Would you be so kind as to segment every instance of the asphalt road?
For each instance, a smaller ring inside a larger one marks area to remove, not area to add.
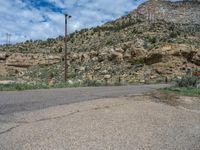
[[[51,107],[39,110],[15,113],[14,114],[14,119],[4,121],[0,120],[0,150],[200,150],[200,108],[196,110],[192,108],[188,109],[187,105],[173,106],[157,101],[158,99],[151,96],[139,95],[137,96],[133,96],[113,98],[101,99],[66,105]],[[199,98],[194,98],[186,97],[186,99],[182,98],[178,100],[183,101],[187,104],[199,103]]]
[[[90,100],[100,99],[107,98],[111,98],[115,97],[124,96],[132,94],[140,94],[148,92],[164,87],[168,86],[170,85],[162,84],[157,84],[155,85],[143,85],[127,86],[123,86],[115,87],[117,86],[107,87],[91,87],[69,88],[60,89],[38,90],[27,91],[17,92],[0,92],[0,115],[8,115],[17,112],[30,111],[42,109],[59,105],[62,105],[74,103]]]
[[[199,97],[176,97],[155,92],[156,95],[150,94],[145,96],[144,94],[169,85],[136,85],[138,86],[106,87],[71,88],[61,89],[39,90],[16,92],[0,92],[0,150],[80,150],[136,150],[140,149],[155,150],[165,149],[170,150],[175,149],[180,150],[185,149],[200,150],[200,101]]]

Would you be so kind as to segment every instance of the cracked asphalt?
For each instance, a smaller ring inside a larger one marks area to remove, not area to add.
[[[145,94],[156,90],[155,89],[169,85],[142,85],[141,86],[113,87],[58,89],[35,91],[13,92],[0,92],[0,103],[4,106],[0,116],[0,150],[89,150],[129,150],[148,149],[146,150],[175,149],[180,150],[185,149],[200,150],[200,97],[174,97],[169,96],[165,99],[165,95],[161,94]],[[41,106],[34,105],[30,107],[30,103],[34,103],[41,101]],[[24,107],[18,107],[20,103]],[[53,103],[53,99],[58,101]],[[8,108],[7,112],[4,108]],[[16,104],[17,107],[12,107]],[[48,98],[50,99],[48,105]]]
[[[130,94],[139,94],[153,91],[153,90],[168,86],[170,85],[162,84],[157,84],[155,85],[145,85],[127,86],[123,86],[115,87],[117,86],[105,87],[91,87],[69,88],[58,89],[38,90],[27,91],[17,92],[19,91],[13,92],[0,92],[0,115],[5,115],[15,113],[15,112],[30,111],[36,110],[59,105],[62,105],[74,103],[90,100],[100,99],[105,98],[109,98],[122,96]]]

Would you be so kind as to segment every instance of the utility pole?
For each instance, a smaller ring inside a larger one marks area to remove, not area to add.
[[[6,45],[8,45],[8,33],[6,33]]]
[[[11,43],[11,36],[13,35],[9,34],[9,46]]]
[[[68,53],[67,48],[67,43],[68,39],[67,34],[67,29],[68,25],[67,27],[68,19],[72,17],[71,16],[67,14],[63,14],[65,15],[65,36],[64,40],[65,44],[65,53],[64,58],[65,68],[65,72],[64,79],[66,83],[67,79],[68,68],[67,59],[67,51]]]
[[[6,44],[9,45],[11,44],[11,34],[6,33]]]

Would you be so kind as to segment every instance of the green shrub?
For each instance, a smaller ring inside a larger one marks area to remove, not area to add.
[[[150,38],[149,39],[150,43],[155,44],[157,42],[157,38],[155,36]]]
[[[10,84],[4,85],[0,85],[0,91],[17,91],[15,90],[20,91],[26,90],[37,89],[45,89],[49,88],[48,84],[47,83],[35,84],[19,83],[12,83]]]
[[[103,84],[99,82],[100,81],[94,80],[86,80],[83,82],[83,86],[101,86]]]
[[[169,38],[177,38],[178,34],[179,33],[172,31],[174,32],[171,32],[169,36],[171,37]]]
[[[130,60],[131,64],[135,65],[140,64],[144,64],[145,63],[144,58],[139,58],[135,60],[131,60],[131,62]]]
[[[196,77],[189,75],[187,75],[185,76],[180,79],[176,79],[176,83],[178,87],[196,87],[198,82],[198,79]]]
[[[186,96],[200,96],[200,90],[198,88],[186,87],[170,87],[172,88],[167,88],[161,89],[161,91],[169,93],[172,93],[170,92],[174,93]]]

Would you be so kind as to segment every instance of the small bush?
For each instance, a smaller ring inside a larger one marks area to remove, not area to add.
[[[155,44],[157,42],[157,38],[155,36],[150,38],[149,37],[149,41],[153,44]]]
[[[198,79],[196,77],[188,75],[185,76],[180,79],[177,79],[176,82],[177,86],[180,87],[196,87],[198,82]]]
[[[131,60],[130,62],[134,65],[138,65],[146,63],[145,62],[144,58],[139,58],[135,60]]]
[[[96,80],[86,80],[83,82],[83,86],[101,86],[103,84],[101,83]]]
[[[167,88],[161,89],[161,91],[169,93],[172,93],[170,92],[174,93],[186,96],[200,96],[200,90],[196,88],[186,87],[170,87],[172,88]]]
[[[25,90],[38,89],[45,89],[49,88],[48,84],[44,83],[39,84],[35,84],[19,83],[13,83],[5,85],[0,85],[0,91],[21,91]]]
[[[171,32],[169,36],[171,37],[169,38],[177,38],[178,35],[177,32],[173,32],[175,31]]]

